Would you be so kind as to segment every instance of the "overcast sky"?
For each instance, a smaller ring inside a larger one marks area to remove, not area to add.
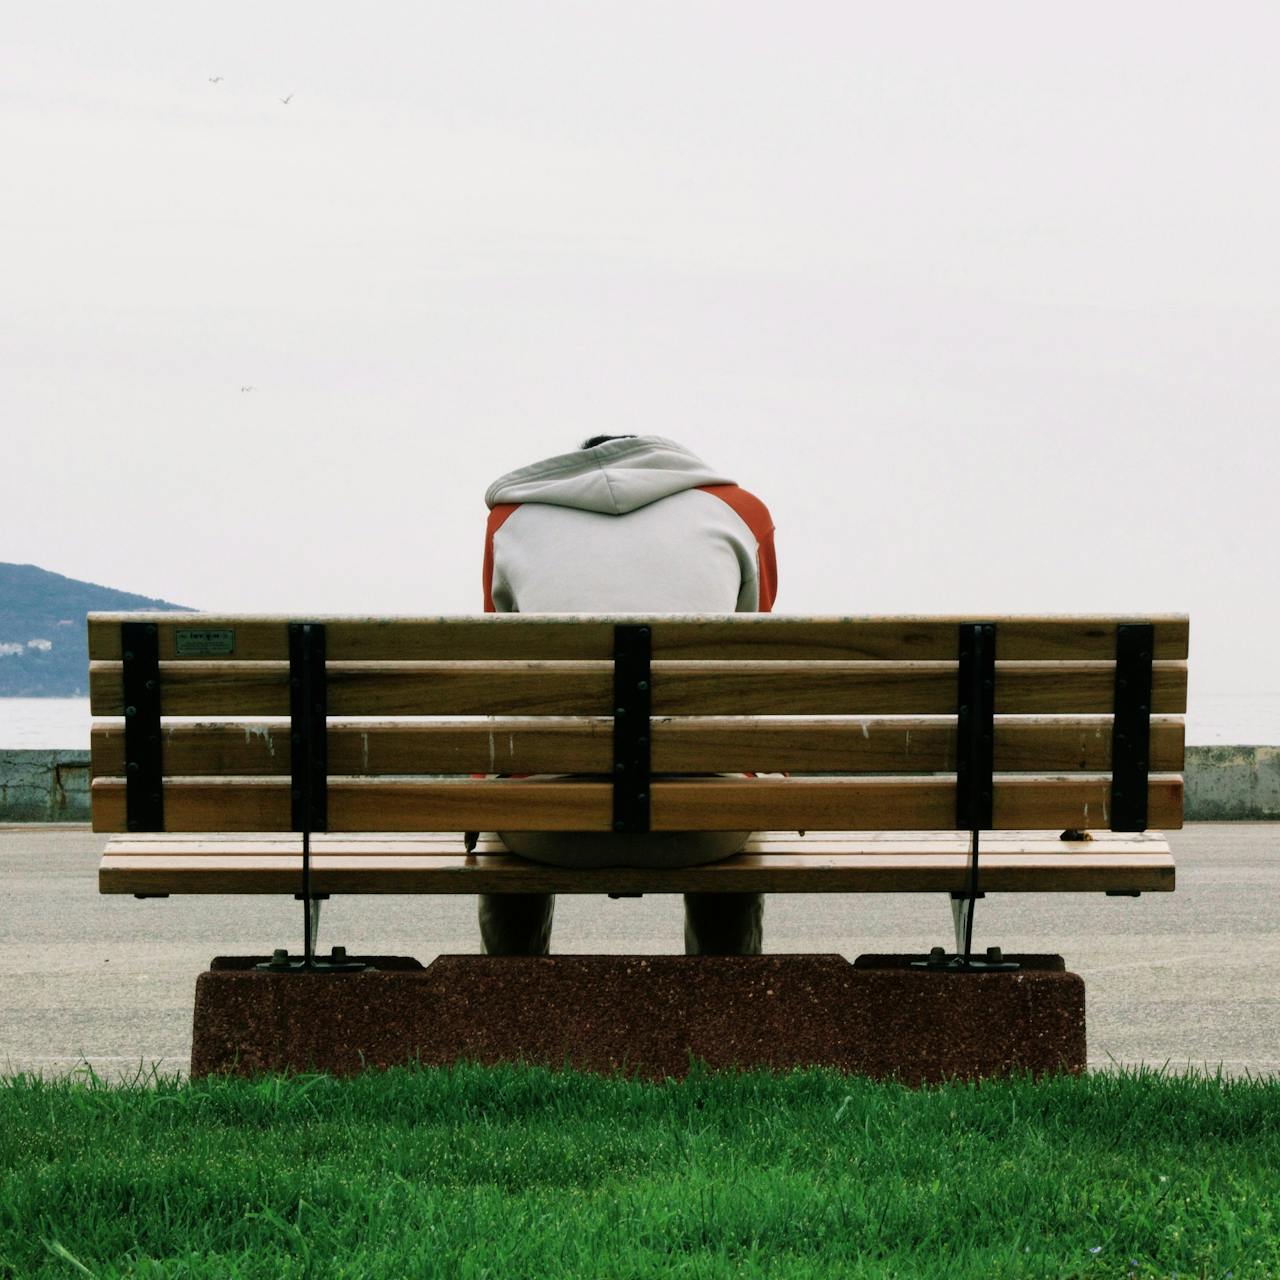
[[[0,99],[2,174],[0,558],[215,610],[458,613],[479,609],[484,488],[496,475],[609,431],[676,438],[765,498],[776,516],[782,612],[1189,611],[1195,693],[1280,688],[1276,671],[1280,365],[1280,8],[1273,3],[940,4],[671,3],[65,3],[7,8]]]

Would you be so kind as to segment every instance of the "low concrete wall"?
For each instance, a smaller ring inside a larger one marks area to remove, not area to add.
[[[1280,820],[1280,746],[1200,746],[1187,748],[1185,813],[1188,820],[1213,821],[1248,820]]]
[[[1280,820],[1280,746],[1202,746],[1187,748],[1185,814],[1187,821]],[[68,750],[0,750],[0,821],[88,821],[90,816],[89,795],[89,752]]]
[[[89,752],[72,750],[0,750],[0,821],[89,821]]]

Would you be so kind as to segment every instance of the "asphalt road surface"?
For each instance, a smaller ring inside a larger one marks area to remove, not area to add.
[[[994,895],[977,904],[974,948],[999,943],[1007,952],[1059,952],[1087,984],[1089,1061],[1095,1067],[1140,1063],[1272,1075],[1280,1071],[1280,823],[1194,824],[1170,837],[1179,871],[1177,892],[1115,899],[1099,895]],[[214,954],[251,954],[301,946],[301,908],[289,898],[195,896],[146,901],[97,894],[96,867],[105,838],[79,825],[0,826],[0,1074],[34,1070],[50,1076],[90,1066],[108,1079],[129,1078],[141,1071],[186,1072],[189,1060],[194,979]],[[769,952],[920,952],[953,939],[948,901],[940,895],[773,895],[767,901],[765,946]],[[324,904],[319,943],[322,951],[339,942],[352,953],[412,954],[425,963],[437,954],[478,951],[473,897],[369,896],[332,899]],[[651,895],[639,900],[563,896],[558,902],[553,949],[560,953],[676,953],[682,948],[679,898]]]

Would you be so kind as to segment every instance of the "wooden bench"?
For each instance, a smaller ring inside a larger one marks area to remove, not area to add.
[[[100,863],[100,891],[150,897],[181,893],[301,894],[307,913],[306,961],[312,954],[318,900],[333,893],[939,892],[954,903],[958,953],[968,951],[974,899],[998,891],[1138,893],[1174,889],[1174,865],[1161,830],[1181,826],[1188,627],[1186,617],[814,618],[750,615],[614,617],[299,618],[161,614],[90,614],[91,701],[92,743],[93,830],[115,833]],[[755,830],[745,851],[720,863],[683,869],[545,867],[510,855],[490,836],[468,850],[463,832]]]

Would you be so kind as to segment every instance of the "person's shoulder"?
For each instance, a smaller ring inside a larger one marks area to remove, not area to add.
[[[700,491],[710,494],[724,502],[741,518],[758,538],[764,538],[773,532],[774,527],[772,517],[766,504],[756,495],[736,484],[698,486]]]

